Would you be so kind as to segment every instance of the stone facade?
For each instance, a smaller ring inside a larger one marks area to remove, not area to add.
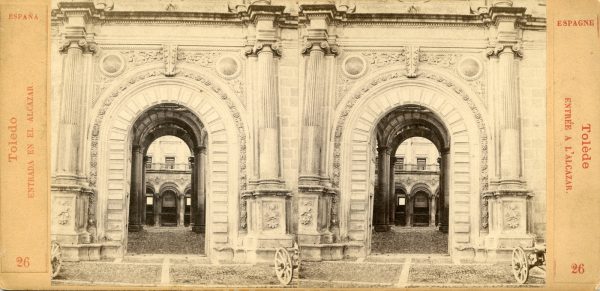
[[[543,73],[545,58],[545,3],[537,0],[519,1],[498,0],[409,2],[405,1],[169,1],[79,1],[58,1],[52,12],[53,152],[52,237],[63,244],[67,259],[84,260],[125,255],[128,231],[140,225],[140,214],[129,209],[144,197],[143,155],[153,137],[177,135],[192,148],[193,162],[191,184],[192,208],[206,214],[192,219],[198,230],[206,232],[206,255],[214,262],[270,262],[276,246],[290,247],[298,241],[304,260],[339,260],[345,256],[362,257],[370,253],[373,224],[384,227],[390,223],[390,187],[375,193],[376,173],[392,174],[390,152],[404,140],[416,136],[430,138],[440,152],[440,224],[449,234],[449,253],[455,261],[501,261],[515,245],[529,245],[545,236],[545,176],[538,170],[545,167],[545,81]],[[373,216],[373,212],[386,212],[386,217]]]

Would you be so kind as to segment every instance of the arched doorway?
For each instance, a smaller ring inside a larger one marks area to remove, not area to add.
[[[129,75],[101,95],[92,113],[94,119],[89,128],[91,135],[90,185],[97,188],[96,216],[100,218],[97,222],[97,237],[103,238],[112,245],[107,252],[107,257],[120,257],[126,253],[130,233],[128,231],[130,190],[132,166],[135,122],[153,107],[163,104],[176,105],[187,110],[201,120],[206,132],[203,153],[198,159],[206,163],[206,180],[204,184],[206,196],[206,224],[204,252],[212,260],[229,254],[230,246],[238,240],[238,234],[241,227],[239,222],[231,218],[239,212],[240,191],[245,189],[246,181],[246,146],[248,138],[247,121],[247,112],[239,100],[231,97],[232,93],[225,88],[221,88],[212,80],[188,67],[180,66],[181,73],[174,77],[164,77],[159,73],[160,66],[154,66]]]
[[[412,206],[413,210],[412,213],[413,217],[412,222],[413,220],[413,226],[429,226],[430,217],[429,208],[430,208],[429,201],[429,197],[428,193],[422,191],[418,191],[415,195],[412,201]]]
[[[154,203],[156,194],[153,186],[151,185],[147,185],[145,194],[146,212],[145,224],[148,225],[153,225],[155,224],[154,219],[154,209],[156,204]]]
[[[178,218],[177,216],[178,210],[177,200],[177,196],[172,190],[168,190],[163,192],[161,196],[161,211],[160,216],[161,226],[177,226],[178,222]]]
[[[396,201],[395,220],[395,225],[400,226],[406,226],[407,220],[407,204],[406,206],[407,196],[406,191],[404,188],[396,186]],[[396,172],[399,172],[398,167],[396,164]],[[394,183],[397,184],[399,183]]]
[[[385,209],[374,209],[378,178],[376,174],[380,155],[391,157],[391,152],[378,151],[379,144],[386,145],[377,138],[380,132],[379,124],[393,112],[401,108],[415,107],[429,110],[428,114],[414,113],[414,124],[405,129],[425,130],[439,128],[445,132],[440,162],[441,171],[448,174],[440,179],[439,205],[441,226],[448,229],[448,247],[445,252],[455,258],[454,254],[465,253],[463,245],[473,243],[487,234],[478,230],[487,216],[487,209],[482,206],[482,194],[487,188],[488,171],[487,167],[489,130],[484,119],[486,109],[478,98],[467,89],[463,82],[447,75],[422,68],[422,78],[407,78],[391,70],[355,86],[346,96],[337,112],[334,146],[341,149],[334,153],[333,162],[334,166],[333,183],[340,187],[340,235],[355,244],[345,252],[350,255],[363,256],[371,253],[372,234],[375,227],[377,213],[382,213]],[[407,124],[401,118],[391,122],[383,122],[393,127]],[[434,127],[427,126],[418,120],[426,121]],[[398,141],[392,134],[387,136]],[[448,215],[442,215],[446,208]],[[337,164],[340,170],[336,171]]]
[[[129,208],[129,234],[144,231],[144,225],[150,225],[156,227],[185,227],[185,211],[187,200],[182,190],[186,184],[192,183],[189,189],[190,202],[194,215],[189,218],[191,227],[188,232],[204,233],[206,224],[205,191],[206,132],[202,123],[196,115],[183,106],[175,104],[160,104],[152,107],[137,118],[132,129],[131,189]],[[149,240],[149,244],[169,237],[173,235],[172,231],[152,229],[151,234],[133,236],[137,240]],[[144,193],[149,187],[139,187],[152,182],[158,190],[156,194],[152,189],[153,198],[150,206],[148,193]],[[148,212],[152,213],[152,224],[148,224]],[[147,253],[152,251],[152,247],[146,247],[143,252]],[[131,241],[130,246],[141,245],[137,241]],[[176,235],[185,236],[186,234],[179,231]]]
[[[395,222],[398,200],[395,189],[397,184],[411,188],[410,194],[405,196],[404,207],[405,218],[403,222],[406,227],[429,226],[431,219],[431,191],[429,186],[434,178],[442,184],[450,178],[450,174],[442,172],[436,164],[438,157],[447,160],[450,151],[448,130],[438,116],[426,107],[411,104],[398,106],[381,118],[376,128],[377,153],[375,174],[377,183],[374,190],[373,211],[373,223],[375,232],[389,232],[389,235],[379,234],[373,237],[374,252],[381,252],[388,253],[393,252],[424,253],[433,249],[447,251],[447,235],[436,234],[433,229],[426,233],[422,230],[415,230],[398,229]],[[443,209],[441,233],[448,233],[447,222],[448,208]],[[439,244],[438,248],[429,248],[421,249],[423,239],[430,241],[435,241]],[[443,242],[428,239],[428,237],[442,238]],[[420,240],[411,240],[410,236],[419,236]],[[398,148],[403,149],[398,156]]]

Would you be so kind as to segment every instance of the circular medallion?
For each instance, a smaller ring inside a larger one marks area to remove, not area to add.
[[[102,73],[108,76],[116,76],[122,73],[125,68],[125,62],[123,58],[120,54],[111,53],[103,56],[100,61],[100,69]]]
[[[343,63],[342,66],[343,71],[348,77],[353,78],[358,78],[362,76],[366,71],[367,67],[366,62],[363,58],[357,55],[351,55],[346,58]]]
[[[217,60],[216,65],[216,69],[219,74],[224,78],[231,79],[231,78],[235,78],[240,72],[241,66],[239,62],[236,58],[229,56],[224,56]]]
[[[468,80],[473,80],[479,78],[482,72],[482,66],[481,62],[477,59],[473,57],[465,57],[459,61],[458,66],[458,71],[460,75],[464,78]]]

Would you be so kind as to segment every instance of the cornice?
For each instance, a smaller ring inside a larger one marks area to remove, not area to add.
[[[104,24],[167,24],[190,25],[245,25],[250,21],[254,21],[256,17],[261,15],[273,17],[276,24],[282,28],[297,29],[299,25],[307,22],[307,15],[314,14],[327,14],[330,24],[342,26],[391,26],[476,27],[484,27],[501,19],[508,17],[513,17],[521,29],[536,30],[544,30],[546,26],[546,18],[536,17],[525,13],[525,8],[519,7],[491,7],[488,12],[477,14],[425,14],[403,13],[351,13],[344,11],[339,11],[329,5],[301,5],[302,9],[297,16],[283,12],[284,6],[249,5],[247,11],[227,12],[195,12],[173,11],[108,11],[97,9],[88,4],[82,6],[78,3],[65,2],[60,4],[58,9],[52,10],[52,25],[60,25],[62,19],[68,18],[69,14],[79,14],[84,13],[91,23]]]

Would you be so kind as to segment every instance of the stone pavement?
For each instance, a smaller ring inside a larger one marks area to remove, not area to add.
[[[358,288],[379,287],[494,287],[504,286],[518,287],[512,275],[509,264],[453,264],[448,255],[418,255],[383,254],[369,256],[363,259],[320,262],[302,262],[300,279],[292,281],[292,287],[304,287],[308,288],[321,287],[329,288],[354,287]],[[53,281],[53,285],[143,286],[144,287],[163,286],[244,287],[281,287],[275,275],[272,265],[223,264],[212,266],[206,257],[195,255],[128,255],[121,260],[93,262],[76,262],[64,263],[60,275]],[[541,287],[544,280],[531,278],[525,286],[530,287]],[[540,273],[536,269],[533,273]]]
[[[365,258],[318,262],[302,262],[299,279],[292,281],[292,287],[354,287],[358,288],[377,287],[478,287],[519,286],[512,275],[509,263],[495,264],[453,264],[447,253],[447,235],[429,227],[393,227],[391,232],[373,234],[373,254]],[[129,234],[128,254],[123,259],[95,262],[65,262],[60,274],[52,284],[63,285],[144,286],[172,286],[237,287],[281,287],[274,273],[273,265],[228,264],[212,265],[206,256],[202,255],[204,246],[202,235],[191,232],[189,228],[154,228],[150,227],[141,232]],[[533,287],[542,286],[543,280],[531,278],[526,286]],[[541,272],[533,270],[534,275]]]
[[[139,232],[128,232],[127,254],[188,254],[199,255],[204,254],[204,248],[205,244],[204,235],[192,232],[191,227],[157,227],[145,226],[143,230]]]

